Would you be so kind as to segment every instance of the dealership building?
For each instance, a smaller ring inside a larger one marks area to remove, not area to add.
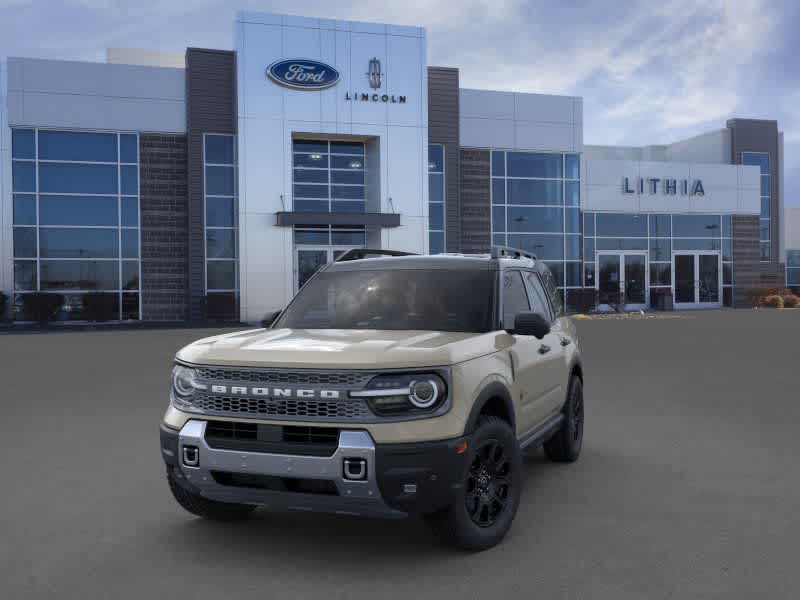
[[[86,320],[86,294],[113,294],[115,320],[196,321],[214,318],[257,322],[265,313],[283,307],[313,271],[352,247],[384,248],[423,253],[487,251],[494,244],[526,249],[548,263],[560,283],[568,306],[577,307],[593,296],[602,308],[620,304],[629,309],[749,306],[748,289],[759,286],[782,287],[800,272],[800,242],[783,224],[783,137],[776,121],[731,118],[723,128],[670,144],[639,147],[591,146],[583,143],[583,98],[460,88],[458,68],[428,66],[425,28],[242,12],[235,19],[233,51],[190,48],[180,55],[139,50],[109,50],[105,64],[7,57],[0,65],[0,290],[9,295],[15,320],[27,319],[25,295],[39,291],[63,296],[57,320]]]

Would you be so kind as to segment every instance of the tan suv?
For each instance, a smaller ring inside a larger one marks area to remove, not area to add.
[[[522,451],[542,445],[548,458],[562,463],[576,461],[581,448],[584,420],[580,349],[574,325],[563,313],[561,297],[548,267],[530,255],[509,248],[494,248],[490,254],[421,256],[381,250],[352,250],[312,276],[284,311],[267,317],[267,327],[199,340],[176,353],[170,404],[161,426],[161,448],[170,487],[177,501],[192,514],[215,519],[239,519],[258,506],[393,518],[421,514],[445,540],[463,548],[481,550],[497,544],[509,529],[519,504],[523,473]]]

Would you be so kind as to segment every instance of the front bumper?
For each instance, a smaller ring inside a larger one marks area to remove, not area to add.
[[[449,505],[463,478],[465,454],[457,452],[457,447],[465,438],[430,442],[395,444],[377,444],[366,430],[340,430],[336,450],[330,456],[314,456],[211,447],[206,440],[206,421],[192,418],[178,431],[162,425],[160,432],[162,457],[180,485],[195,493],[215,501],[262,505],[280,509],[326,512],[385,518],[399,518],[412,514],[430,513]],[[365,466],[363,479],[355,480],[345,475],[345,462]]]

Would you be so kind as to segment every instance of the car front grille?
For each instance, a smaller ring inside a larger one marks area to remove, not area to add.
[[[198,367],[197,372],[199,379],[210,381],[273,384],[321,385],[359,387],[364,385],[375,375],[370,373],[356,372],[349,373],[316,371],[290,371],[251,369],[242,369],[218,367]]]
[[[206,443],[213,448],[257,452],[311,456],[332,456],[338,447],[340,429],[327,427],[284,425],[212,420],[207,422],[205,432]]]
[[[372,414],[364,401],[351,399],[341,400],[296,400],[269,398],[256,398],[216,395],[197,391],[190,405],[207,414],[251,417],[267,419],[280,419],[334,421],[361,420],[371,417]]]

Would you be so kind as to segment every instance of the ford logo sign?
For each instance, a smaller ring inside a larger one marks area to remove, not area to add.
[[[336,69],[322,62],[305,59],[288,59],[276,61],[267,68],[267,76],[279,84],[293,89],[316,90],[332,87],[340,80],[340,74]]]

